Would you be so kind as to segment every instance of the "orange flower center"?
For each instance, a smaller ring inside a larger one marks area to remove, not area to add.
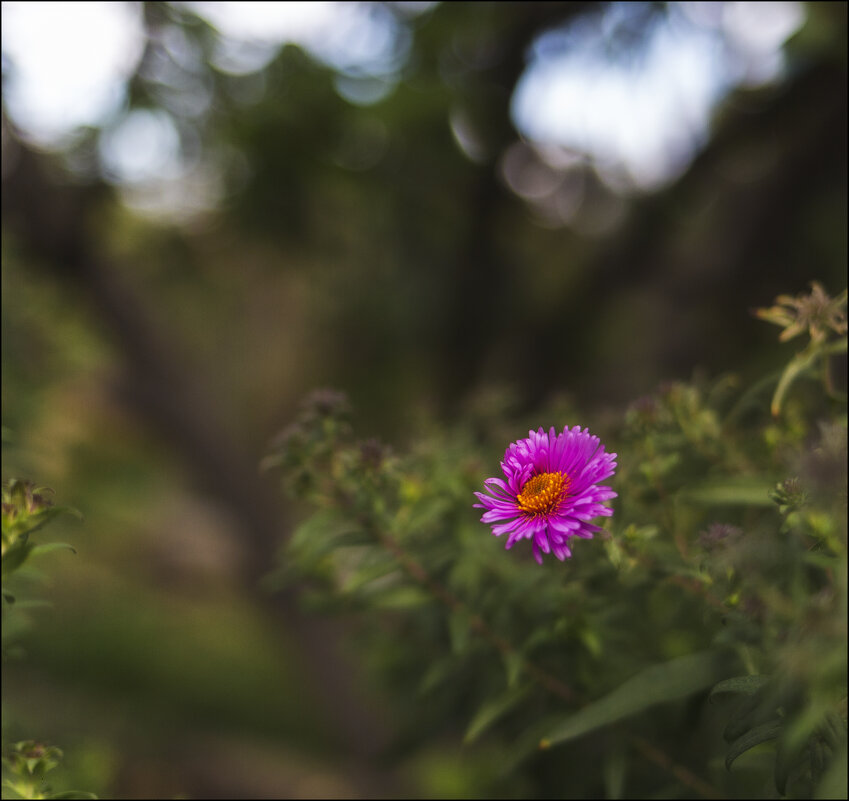
[[[546,515],[556,512],[567,493],[571,482],[568,476],[560,472],[538,474],[530,478],[525,484],[517,497],[518,505],[523,512],[531,516]]]

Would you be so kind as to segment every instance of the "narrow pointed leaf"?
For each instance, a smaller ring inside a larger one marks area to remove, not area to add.
[[[522,653],[518,651],[509,651],[503,655],[502,659],[505,669],[508,687],[513,688],[517,685],[525,664],[525,659]]]
[[[621,799],[625,797],[624,793],[628,764],[626,751],[620,746],[610,750],[605,759],[603,772],[606,799]]]
[[[720,676],[727,673],[729,656],[723,652],[709,651],[689,655],[647,668],[625,682],[606,696],[590,704],[569,717],[551,731],[545,739],[552,745],[583,735],[598,728],[638,713],[656,704],[681,699],[714,685]]]
[[[78,552],[70,545],[65,543],[54,542],[35,546],[31,551],[31,555],[36,556],[51,552],[57,550],[68,550],[75,554]]]
[[[375,596],[373,602],[376,607],[388,609],[407,609],[424,606],[433,602],[433,596],[416,586],[400,586],[391,588]]]
[[[765,718],[772,720],[774,716],[774,706],[771,710],[763,701],[760,695],[756,694],[751,696],[746,696],[736,707],[730,717],[723,732],[723,738],[730,743],[736,741],[748,731],[763,722]]]
[[[743,477],[738,479],[725,481],[717,481],[713,480],[692,485],[680,491],[677,497],[689,502],[708,505],[736,505],[769,507],[774,504],[768,493],[774,485],[769,481],[755,477]]]
[[[762,724],[752,729],[735,741],[730,747],[726,755],[725,764],[729,771],[735,759],[745,752],[764,742],[777,738],[781,730],[782,725],[782,721],[775,719],[775,720]]]
[[[45,509],[38,513],[30,517],[27,527],[27,533],[31,534],[39,530],[60,515],[71,515],[79,520],[83,520],[83,515],[76,509],[72,507],[62,506],[54,506]]]
[[[720,682],[711,689],[709,698],[713,699],[716,695],[725,693],[730,694],[737,694],[749,696],[753,695],[769,682],[769,676],[749,675],[727,679]]]
[[[527,696],[528,687],[521,687],[507,692],[483,705],[471,721],[466,731],[464,738],[464,743],[472,743],[493,724],[517,704]]]
[[[0,568],[3,576],[9,575],[20,567],[26,560],[35,546],[31,543],[21,541],[5,553],[2,559],[2,565]]]

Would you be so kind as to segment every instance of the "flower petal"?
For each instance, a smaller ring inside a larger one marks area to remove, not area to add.
[[[598,482],[615,475],[617,453],[608,453],[598,437],[577,425],[558,433],[555,428],[530,430],[527,438],[510,443],[500,464],[504,478],[489,477],[484,484],[486,492],[475,492],[478,502],[473,507],[485,510],[480,521],[492,526],[494,536],[509,535],[504,546],[508,549],[521,539],[530,539],[534,558],[542,565],[543,554],[553,554],[561,561],[572,556],[567,542],[574,537],[589,539],[602,528],[589,522],[593,518],[613,516],[613,509],[603,504],[618,496],[611,488]],[[526,506],[519,504],[518,497],[531,479],[545,473],[563,473],[563,494],[551,504],[533,508],[532,514]]]

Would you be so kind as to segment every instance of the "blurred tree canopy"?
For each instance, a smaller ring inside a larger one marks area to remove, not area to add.
[[[608,59],[637,56],[676,3],[634,3],[632,13],[615,15],[616,2],[362,3],[393,33],[386,63],[372,72],[333,66],[291,43],[265,61],[246,44],[237,46],[187,3],[142,3],[145,47],[119,114],[51,149],[36,146],[3,110],[3,422],[15,435],[3,472],[34,473],[86,514],[86,567],[61,568],[62,623],[44,621],[52,645],[31,644],[27,665],[63,699],[109,695],[96,719],[112,735],[92,749],[121,793],[263,794],[263,767],[210,766],[189,746],[178,755],[186,770],[178,780],[163,767],[171,757],[116,722],[114,708],[133,709],[158,736],[213,720],[223,730],[280,738],[365,759],[385,746],[387,722],[339,644],[339,624],[304,616],[297,585],[273,597],[255,593],[297,513],[256,470],[269,437],[293,418],[299,400],[314,387],[332,386],[351,396],[361,430],[403,445],[421,435],[423,414],[450,423],[494,387],[511,394],[507,415],[523,415],[565,397],[604,415],[668,379],[689,379],[695,369],[758,378],[783,364],[773,333],[750,312],[817,279],[834,295],[846,284],[847,3],[804,3],[805,23],[784,48],[788,68],[777,82],[730,92],[714,115],[709,137],[682,175],[654,192],[615,189],[586,154],[561,165],[517,132],[510,105],[534,44],[547,32],[578,30]],[[128,181],[109,161],[105,144],[130,116],[146,111],[169,121],[178,134],[181,174],[171,181]],[[340,766],[338,781],[322,767],[293,770],[293,794],[391,793],[380,773]],[[511,188],[508,163],[543,176],[556,190],[534,204]],[[556,217],[558,190],[580,185],[580,203],[569,221]],[[279,659],[304,693],[270,688]],[[133,747],[150,769],[144,777],[115,754]],[[16,668],[14,687],[31,700],[35,694],[27,670]],[[227,65],[226,53],[264,62],[257,70]],[[191,651],[208,647],[216,654],[207,673]],[[186,688],[181,665],[199,672],[201,688]],[[106,637],[118,638],[110,651],[97,652]],[[162,701],[157,713],[143,707],[154,696]]]

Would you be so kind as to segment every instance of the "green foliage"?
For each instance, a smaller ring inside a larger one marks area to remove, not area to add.
[[[613,723],[643,711],[657,704],[686,698],[714,684],[716,676],[727,672],[729,660],[714,650],[678,657],[668,662],[646,668],[632,678],[626,681],[605,697],[584,706],[574,715],[562,722],[544,739],[546,748],[583,735],[599,727]]]
[[[36,487],[30,480],[11,479],[2,483],[2,569],[4,613],[6,605],[13,605],[17,598],[9,588],[8,581],[14,573],[21,569],[29,557],[61,549],[74,550],[71,546],[64,543],[51,543],[39,545],[30,540],[30,536],[59,515],[68,514],[79,516],[78,512],[72,508],[55,506],[50,498],[52,490],[46,487]]]
[[[9,614],[20,609],[23,604],[16,603],[16,597],[8,588],[8,580],[22,568],[29,557],[57,550],[67,549],[75,552],[71,546],[63,543],[36,544],[29,539],[31,535],[62,513],[79,514],[75,509],[54,506],[48,495],[53,491],[45,487],[37,487],[29,480],[11,479],[2,483],[2,555],[3,605],[3,654],[7,655],[6,643],[20,633],[21,625],[10,624]],[[96,795],[81,791],[53,792],[44,776],[59,765],[63,755],[59,748],[28,739],[4,747],[3,760],[3,797],[26,799],[93,799]]]
[[[349,408],[341,396],[324,392],[307,399],[299,420],[277,439],[265,466],[281,470],[287,490],[314,510],[294,532],[268,585],[307,580],[304,602],[317,609],[358,614],[356,643],[368,663],[390,688],[405,753],[428,747],[435,736],[461,739],[467,749],[494,748],[502,754],[483,781],[483,792],[595,794],[600,784],[620,793],[627,774],[632,795],[653,792],[663,781],[675,783],[676,793],[704,796],[748,794],[765,761],[750,761],[749,752],[771,749],[769,774],[779,794],[806,798],[832,786],[846,748],[846,415],[837,398],[788,398],[777,420],[754,405],[732,379],[670,384],[629,406],[623,420],[598,433],[618,455],[615,512],[606,534],[577,546],[572,561],[539,566],[518,546],[508,553],[479,520],[472,494],[495,469],[502,447],[478,406],[454,429],[433,425],[401,455],[374,441],[359,442],[353,437]],[[602,741],[617,745],[596,769],[585,762]],[[555,767],[563,761],[583,768],[564,778]],[[556,417],[558,427],[585,419]]]
[[[55,543],[50,546],[37,546],[29,540],[29,536],[40,529],[58,515],[64,513],[79,514],[70,508],[54,506],[48,495],[52,493],[52,489],[45,487],[35,487],[31,481],[12,479],[2,484],[2,575],[6,577],[22,566],[31,554],[54,549],[58,547],[73,550],[71,546]]]
[[[4,797],[24,799],[92,799],[97,798],[93,794],[79,791],[52,792],[51,786],[44,781],[46,774],[59,766],[63,755],[60,749],[33,741],[24,741],[11,744],[7,753],[3,757],[3,765],[11,778],[4,778],[3,784],[4,790],[10,790],[14,795]]]

